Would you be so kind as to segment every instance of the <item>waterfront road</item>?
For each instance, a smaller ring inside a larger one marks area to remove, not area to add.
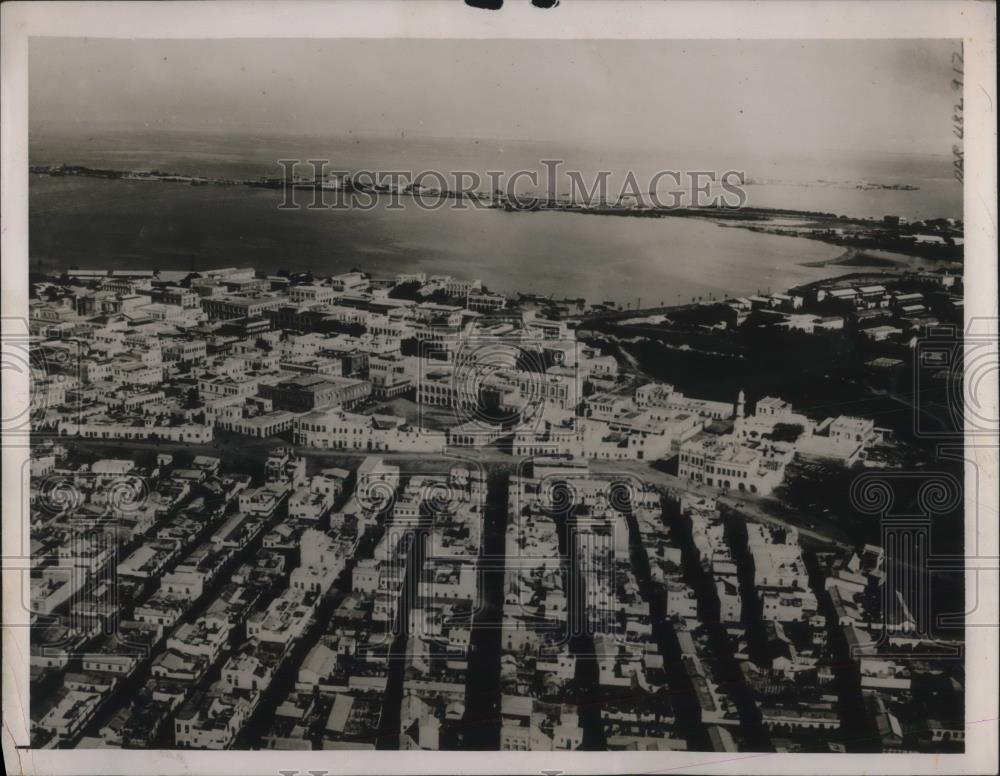
[[[137,452],[216,456],[221,458],[226,470],[251,473],[262,466],[265,454],[277,447],[291,447],[298,456],[319,460],[319,466],[332,466],[358,463],[369,455],[376,455],[410,473],[422,472],[428,464],[448,456],[479,463],[488,470],[514,473],[531,457],[513,456],[494,447],[476,448],[447,448],[435,453],[424,453],[325,449],[292,445],[286,440],[274,437],[261,439],[238,436],[220,435],[211,442],[202,444],[151,441],[82,439],[77,437],[62,437],[59,442],[78,450],[109,457],[130,457]],[[717,498],[721,505],[755,520],[785,528],[796,528],[800,535],[820,543],[846,550],[852,548],[850,544],[818,527],[808,527],[768,511],[766,500],[748,494],[722,493],[716,489],[692,483],[639,461],[613,461],[591,460],[591,471],[597,474],[627,473],[658,488],[676,493],[690,493]]]

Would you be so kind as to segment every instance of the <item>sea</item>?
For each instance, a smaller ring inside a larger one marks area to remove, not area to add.
[[[280,209],[284,194],[278,189],[31,175],[29,193],[29,250],[32,267],[52,271],[71,267],[179,270],[234,266],[331,274],[360,268],[382,278],[417,271],[481,279],[489,289],[650,306],[784,289],[848,271],[835,265],[817,266],[842,254],[843,248],[803,238],[762,234],[692,218],[638,218],[559,212],[512,213],[448,201],[431,210],[401,199],[402,209],[387,209],[388,197],[371,209]],[[567,194],[566,170],[577,170],[588,188],[600,170],[609,170],[608,192],[617,193],[630,170],[642,186],[659,171],[738,170],[755,183],[746,187],[748,206],[814,211],[878,220],[889,213],[914,219],[962,216],[961,187],[951,176],[951,160],[946,156],[891,154],[774,161],[726,158],[667,149],[620,150],[534,142],[408,137],[405,132],[371,137],[152,131],[37,131],[33,128],[29,148],[31,165],[76,164],[92,167],[238,179],[281,176],[280,159],[327,159],[330,172],[401,171],[413,176],[430,169],[444,173],[447,184],[458,170],[478,174],[489,191],[488,172],[537,171],[538,186],[522,175],[519,192]],[[554,187],[548,185],[543,160],[562,162]],[[913,190],[871,188],[869,184],[913,186]],[[658,188],[675,187],[671,178]],[[424,185],[441,185],[428,176]]]

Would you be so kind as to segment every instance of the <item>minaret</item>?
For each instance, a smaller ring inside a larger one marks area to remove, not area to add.
[[[735,418],[739,419],[745,417],[745,392],[741,389],[738,396],[735,408]]]

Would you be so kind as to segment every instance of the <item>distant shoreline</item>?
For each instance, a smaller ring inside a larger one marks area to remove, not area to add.
[[[907,264],[903,259],[895,260],[868,254],[853,248],[849,248],[833,259],[808,262],[803,262],[801,266],[813,268],[823,268],[832,266],[897,268]]]
[[[707,219],[718,225],[777,235],[800,237],[860,250],[865,249],[887,251],[935,261],[961,262],[963,258],[963,229],[950,219],[929,219],[914,226],[901,219],[888,216],[881,221],[820,212],[778,208],[704,206],[698,207],[653,207],[604,202],[583,204],[555,197],[512,200],[499,192],[489,193],[429,189],[413,183],[404,187],[356,182],[349,177],[337,183],[298,179],[290,184],[292,190],[327,190],[378,196],[437,197],[443,199],[469,199],[479,207],[514,213],[537,212],[563,212],[590,215],[642,218],[682,217]],[[88,167],[81,165],[31,165],[30,174],[47,177],[78,177],[198,186],[237,186],[285,190],[289,185],[283,178],[221,178],[185,175],[162,171],[138,171]],[[891,266],[891,261],[882,258],[881,263],[866,266]],[[828,262],[803,266],[825,266]]]

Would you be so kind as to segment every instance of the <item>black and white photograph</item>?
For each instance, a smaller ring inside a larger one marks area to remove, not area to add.
[[[162,3],[5,4],[3,169],[4,749],[8,773],[684,772],[969,773],[996,769],[997,403],[995,5],[960,3],[847,3],[837,22],[828,3],[182,3],[174,20]],[[707,33],[714,6],[733,14]]]

